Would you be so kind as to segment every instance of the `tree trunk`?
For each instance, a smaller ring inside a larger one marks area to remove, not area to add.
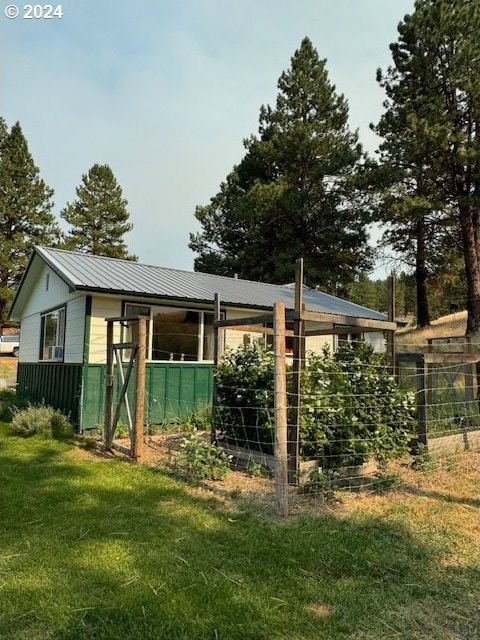
[[[467,324],[466,335],[480,334],[480,265],[476,239],[477,234],[474,223],[474,217],[473,213],[469,207],[461,208],[460,216],[461,227],[467,285]]]
[[[426,283],[427,278],[426,261],[426,240],[425,219],[422,215],[417,222],[416,237],[417,242],[416,253],[416,268],[415,272],[416,284],[417,316],[417,327],[423,327],[430,326],[429,308],[428,303]]]

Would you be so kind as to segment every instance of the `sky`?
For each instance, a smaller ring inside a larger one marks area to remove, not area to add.
[[[390,62],[389,44],[397,39],[396,25],[413,7],[413,0],[214,0],[66,0],[60,4],[62,16],[29,18],[25,3],[15,3],[20,15],[9,19],[11,0],[1,0],[0,29],[0,113],[10,126],[19,120],[44,181],[55,190],[55,214],[75,198],[75,188],[93,163],[109,164],[123,189],[134,228],[126,237],[127,247],[145,263],[192,270],[194,254],[188,247],[189,233],[200,230],[194,215],[196,205],[207,204],[225,177],[244,154],[243,139],[257,131],[260,105],[275,103],[277,80],[305,35],[311,39],[321,58],[326,58],[330,79],[349,101],[351,127],[358,130],[365,149],[373,153],[379,141],[368,126],[380,118],[384,94],[375,81],[377,67],[386,68]]]

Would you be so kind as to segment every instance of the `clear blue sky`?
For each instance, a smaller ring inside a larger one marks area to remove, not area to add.
[[[19,119],[44,180],[55,189],[55,213],[73,199],[82,175],[95,163],[108,163],[116,175],[128,200],[134,231],[126,238],[130,249],[144,262],[191,270],[194,255],[188,248],[188,233],[197,229],[194,213],[196,204],[205,204],[217,192],[219,184],[243,154],[242,140],[257,130],[259,107],[275,101],[277,80],[304,36],[309,36],[321,57],[326,58],[330,77],[349,102],[351,126],[358,129],[365,148],[373,152],[377,142],[368,125],[381,115],[383,96],[375,81],[376,69],[390,64],[389,43],[395,40],[397,23],[413,8],[413,0],[148,0],[137,2],[121,0],[67,0],[62,3],[63,19],[22,19],[23,1],[19,18],[7,20],[3,12],[9,1],[2,0],[0,19],[0,111],[10,126]]]

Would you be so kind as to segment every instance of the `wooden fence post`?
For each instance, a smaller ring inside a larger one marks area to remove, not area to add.
[[[291,418],[288,429],[288,464],[289,468],[288,477],[289,484],[296,485],[299,481],[299,441],[300,437],[299,433],[300,417],[301,391],[301,377],[305,355],[305,333],[304,322],[301,317],[303,309],[303,258],[296,261],[295,288],[295,314],[296,318],[294,322],[293,357],[292,396],[293,406],[291,410]]]
[[[423,356],[416,361],[417,394],[417,400],[418,434],[418,442],[426,446],[428,445],[428,430],[426,410],[426,385],[425,362],[425,357]]]
[[[287,403],[286,380],[285,335],[285,307],[284,303],[276,302],[274,306],[274,316],[273,320],[274,336],[274,404],[275,430],[275,490],[277,503],[280,515],[284,517],[288,515],[288,462],[287,439]]]
[[[216,383],[218,365],[221,357],[221,351],[220,336],[223,335],[218,327],[214,327],[214,364],[213,377],[212,400],[211,440],[211,442],[215,444],[218,438],[216,414],[217,402],[217,381]],[[221,305],[219,293],[214,294],[214,322],[221,320]]]
[[[113,321],[108,321],[107,326],[107,354],[105,378],[105,395],[104,418],[104,446],[109,449],[112,447],[113,436],[112,427],[113,390],[113,372],[114,362],[113,341],[114,329]]]
[[[132,446],[132,458],[137,460],[143,456],[144,442],[144,421],[145,391],[145,386],[146,378],[145,374],[146,362],[146,349],[147,345],[146,340],[146,324],[147,318],[144,316],[138,316],[138,336],[137,365],[135,387],[135,412],[134,435]]]
[[[396,350],[395,331],[390,329],[387,333],[387,349],[389,356],[390,367],[391,375],[395,376],[396,374],[395,368],[396,364]],[[391,322],[395,322],[396,309],[395,308],[395,274],[393,273],[388,279],[389,285],[389,293],[388,300],[389,304],[388,313],[388,320]]]

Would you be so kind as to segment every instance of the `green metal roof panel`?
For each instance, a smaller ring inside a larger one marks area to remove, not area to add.
[[[141,296],[165,299],[180,299],[204,302],[213,302],[214,296],[218,292],[222,304],[241,307],[268,309],[276,302],[284,302],[288,309],[294,309],[295,291],[291,286],[268,284],[222,276],[154,266],[129,261],[36,246],[35,251],[69,284],[72,289]],[[376,320],[386,320],[386,316],[378,312],[316,290],[305,288],[303,298],[307,310]]]

